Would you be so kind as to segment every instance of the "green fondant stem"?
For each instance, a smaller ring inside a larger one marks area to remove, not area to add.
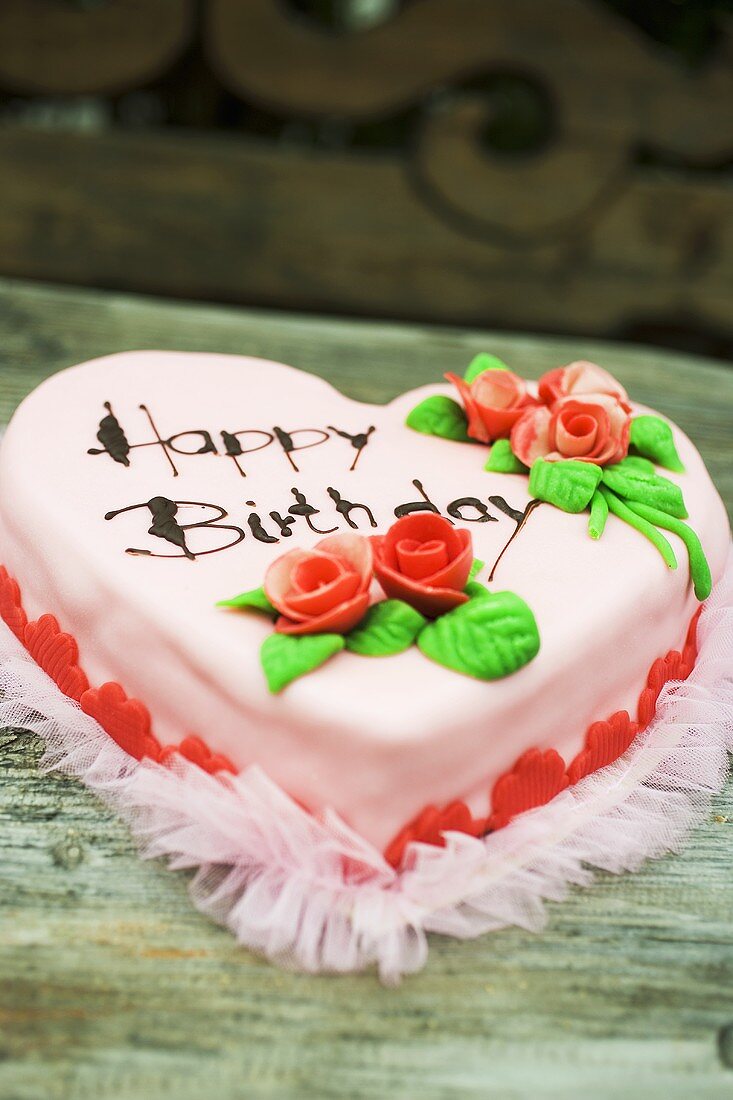
[[[604,531],[609,511],[609,507],[605,498],[600,492],[596,491],[592,497],[589,524],[589,533],[592,539],[600,539]]]
[[[677,569],[677,561],[672,547],[668,541],[653,525],[623,502],[610,490],[605,485],[600,485],[599,489],[606,501],[609,511],[628,524],[636,529],[654,545],[661,555],[667,566],[671,569]]]
[[[642,518],[679,536],[685,544],[688,553],[690,572],[696,597],[702,602],[709,596],[712,586],[712,579],[708,563],[698,536],[687,524],[657,509],[639,502],[628,502],[628,506]]]

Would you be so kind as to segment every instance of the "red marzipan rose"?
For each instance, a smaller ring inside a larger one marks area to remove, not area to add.
[[[553,461],[571,459],[590,462],[602,466],[619,462],[627,455],[629,443],[630,417],[628,411],[616,397],[605,394],[588,394],[582,399],[567,397],[555,402],[551,409],[541,406],[526,412],[515,425],[511,434],[511,449],[525,465],[530,466],[538,458]]]
[[[603,394],[615,397],[630,411],[628,404],[628,396],[625,390],[609,372],[597,365],[588,361],[575,361],[566,366],[554,369],[544,374],[539,380],[538,389],[540,400],[550,406],[563,397],[573,396],[585,401],[591,394]]]
[[[465,409],[468,421],[467,430],[470,437],[482,443],[490,443],[497,439],[508,437],[514,424],[527,406],[536,404],[535,399],[528,394],[525,381],[509,370],[490,369],[481,373],[470,384],[455,374],[446,373],[445,378],[457,387]]]
[[[386,535],[373,537],[375,574],[388,597],[403,600],[425,616],[434,617],[449,611],[468,599],[463,590],[467,582],[473,559],[471,534],[468,530],[453,527],[448,520],[434,513],[420,512],[405,516],[396,521]]]
[[[346,633],[355,627],[368,610],[370,600],[369,593],[373,569],[373,555],[370,539],[354,534],[341,534],[322,539],[312,550],[294,549],[272,563],[265,574],[264,589],[269,600],[281,614],[275,625],[276,632],[295,635],[329,632]]]

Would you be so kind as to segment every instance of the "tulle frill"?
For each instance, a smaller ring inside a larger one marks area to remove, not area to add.
[[[347,827],[334,813],[315,819],[290,799],[256,766],[236,775],[211,776],[179,756],[166,766],[131,758],[38,668],[9,630],[0,621],[0,727],[32,730],[45,741],[44,769],[77,777],[127,821],[145,857],[164,857],[172,868],[194,871],[189,888],[194,905],[229,929],[238,941],[286,967],[312,971],[352,972],[374,964],[387,984],[425,965],[428,931],[466,938],[511,925],[538,931],[545,921],[544,900],[562,898],[570,884],[589,885],[595,868],[617,873],[637,870],[644,861],[679,847],[708,811],[711,795],[723,787],[733,746],[733,557],[703,611],[698,628],[699,656],[689,679],[664,687],[654,720],[620,760],[580,781],[545,806],[523,814],[510,825],[482,839],[451,832],[444,849],[414,843],[404,871],[396,872],[375,848]]]

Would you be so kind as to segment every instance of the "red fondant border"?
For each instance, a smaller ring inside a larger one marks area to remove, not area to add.
[[[690,624],[682,652],[672,651],[653,663],[640,696],[635,721],[624,711],[616,712],[606,720],[592,723],[586,733],[584,747],[567,766],[556,750],[529,749],[492,786],[489,816],[475,818],[463,801],[454,801],[442,807],[427,806],[395,836],[385,849],[385,859],[395,867],[401,866],[407,847],[412,840],[443,847],[445,831],[460,831],[477,837],[507,825],[518,813],[548,803],[555,795],[591,773],[617,760],[653,718],[660,692],[667,681],[686,679],[695,664],[698,609]],[[23,608],[19,585],[4,567],[0,565],[0,616],[65,695],[77,701],[85,712],[95,718],[117,744],[137,760],[147,757],[165,765],[178,753],[211,774],[224,771],[235,773],[237,769],[225,755],[213,753],[200,737],[190,734],[177,745],[162,746],[152,731],[149,710],[140,700],[128,698],[122,686],[111,681],[93,689],[78,662],[78,648],[74,637],[62,631],[55,617],[47,613],[30,623]]]
[[[177,745],[163,746],[152,731],[149,710],[140,700],[128,698],[123,688],[117,683],[109,682],[92,689],[85,674],[78,664],[78,648],[75,639],[69,634],[62,631],[56,618],[47,613],[30,623],[23,608],[19,586],[4,566],[0,566],[0,616],[24,645],[36,662],[54,681],[62,692],[79,703],[82,709],[96,720],[122,749],[138,760],[147,757],[157,762],[167,763],[176,752],[212,774],[222,771],[237,772],[233,764],[225,755],[213,753],[199,736],[189,735]]]

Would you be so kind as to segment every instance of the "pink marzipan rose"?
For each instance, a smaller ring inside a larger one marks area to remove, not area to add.
[[[369,591],[373,573],[373,556],[371,542],[363,536],[346,533],[323,539],[311,550],[293,549],[272,563],[266,573],[264,583],[265,594],[280,614],[275,626],[276,632],[297,635],[327,632],[346,633],[355,627],[368,610],[370,600]]]
[[[541,406],[526,411],[511,430],[511,448],[520,461],[530,467],[537,458],[553,461],[572,459],[589,462],[602,466],[619,462],[627,455],[629,442],[630,414],[617,397],[601,393],[593,393],[580,398],[568,397],[556,401],[551,409]]]
[[[628,396],[625,390],[611,374],[596,364],[586,361],[576,361],[566,366],[554,369],[544,374],[539,380],[538,389],[540,400],[550,407],[559,399],[570,396],[586,399],[589,395],[602,394],[616,397],[622,405],[628,406]]]
[[[489,443],[500,438],[507,438],[513,426],[527,406],[536,404],[535,399],[528,393],[525,381],[509,370],[490,369],[481,373],[470,383],[452,373],[446,373],[445,378],[457,387],[468,418],[467,431],[471,438],[483,443]]]

